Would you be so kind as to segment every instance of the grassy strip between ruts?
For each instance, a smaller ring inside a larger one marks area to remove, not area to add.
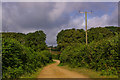
[[[101,73],[102,72],[98,72],[94,70],[81,67],[72,68],[67,65],[65,65],[65,66],[60,64],[57,66],[60,66],[62,68],[67,69],[71,71],[74,71],[87,76],[91,78],[117,78],[119,77],[114,75],[104,76],[100,75]]]
[[[37,78],[39,74],[45,66],[41,68],[39,68],[34,72],[30,74],[31,73],[28,73],[20,77],[21,78]],[[54,61],[53,62],[46,65],[46,66],[57,62]]]

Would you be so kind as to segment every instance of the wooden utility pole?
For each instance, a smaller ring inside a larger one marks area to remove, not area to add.
[[[92,13],[92,11],[90,12],[80,12],[79,10],[79,13],[85,13],[85,22],[86,34],[86,46],[88,44],[87,39],[87,13]]]

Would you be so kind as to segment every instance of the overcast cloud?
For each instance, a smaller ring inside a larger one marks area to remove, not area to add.
[[[56,39],[57,33],[61,31],[63,29],[72,29],[70,28],[84,29],[84,14],[80,14],[79,11],[91,11],[92,9],[93,13],[92,14],[88,14],[88,29],[92,27],[100,27],[98,26],[104,27],[109,25],[113,26],[113,25],[117,26],[118,24],[118,3],[116,2],[112,3],[114,2],[93,2],[89,3],[81,2],[43,2],[5,2],[3,3],[2,4],[2,25],[3,31],[18,32],[26,33],[33,32],[37,30],[42,30],[46,33],[47,37],[46,42],[48,45],[56,45]]]

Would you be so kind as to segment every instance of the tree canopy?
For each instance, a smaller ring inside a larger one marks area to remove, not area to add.
[[[33,33],[29,33],[27,34],[25,40],[26,38],[26,46],[30,47],[36,51],[40,51],[46,49],[47,46],[45,42],[46,38],[46,34],[42,31],[37,31]]]
[[[58,33],[57,38],[57,42],[58,46],[57,47],[61,50],[65,48],[67,46],[75,44],[85,44],[86,40],[85,42],[86,39],[85,38],[86,34],[85,36],[85,31],[82,29],[73,29],[75,28],[71,29],[62,30]],[[119,27],[115,27],[112,26],[108,27],[102,27],[92,28],[88,29],[88,36],[87,34],[88,38],[88,43],[91,43],[93,41],[98,41],[105,38],[111,37],[116,35],[116,33],[120,32],[118,29],[119,29]]]

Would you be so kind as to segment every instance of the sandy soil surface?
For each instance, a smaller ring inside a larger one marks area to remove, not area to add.
[[[58,66],[57,65],[61,62],[58,60],[53,60],[57,62],[52,64],[51,64],[43,68],[43,69],[38,76],[38,78],[88,78],[88,77],[76,72],[65,69]]]

